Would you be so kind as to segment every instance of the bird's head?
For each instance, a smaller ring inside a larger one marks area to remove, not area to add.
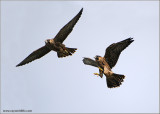
[[[45,40],[45,44],[50,44],[50,39],[46,39],[48,40]]]
[[[99,61],[99,58],[102,56],[97,55],[94,57],[96,61]]]

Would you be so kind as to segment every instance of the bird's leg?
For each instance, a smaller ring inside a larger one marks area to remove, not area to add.
[[[63,48],[64,52],[68,54],[68,52],[66,48]]]
[[[94,73],[94,75],[100,76],[102,79],[101,74],[98,73]],[[99,69],[102,74],[103,71],[103,69],[102,68],[98,66]]]
[[[100,71],[102,71],[104,70],[100,67],[98,67]]]

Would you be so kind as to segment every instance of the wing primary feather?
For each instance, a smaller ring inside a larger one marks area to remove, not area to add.
[[[44,46],[38,49],[33,52],[28,56],[21,62],[17,65],[16,66],[16,67],[24,65],[35,60],[40,58],[45,55],[52,50],[49,49],[45,46]]]
[[[62,28],[61,29],[55,37],[54,40],[55,42],[59,42],[63,43],[63,42],[71,32],[73,29],[73,28],[81,16],[83,9],[83,7],[76,16],[71,20]]]
[[[97,62],[89,58],[84,57],[84,59],[82,60],[84,64],[89,65],[96,67],[98,67],[98,64],[96,63]]]
[[[111,68],[115,66],[122,51],[127,47],[134,41],[133,38],[129,37],[131,38],[128,38],[122,41],[115,43],[111,44],[110,46],[106,48],[105,55],[104,56],[106,60],[110,67]]]

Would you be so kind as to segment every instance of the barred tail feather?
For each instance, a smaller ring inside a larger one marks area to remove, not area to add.
[[[67,48],[67,51],[72,54],[75,52],[76,52],[77,48]]]
[[[58,59],[59,58],[60,58],[68,56],[73,54],[77,49],[75,48],[65,48],[67,49],[63,51],[65,52],[57,52]]]
[[[106,79],[108,88],[113,88],[118,87],[122,84],[123,80],[125,77],[124,75],[116,74],[114,72],[111,76],[107,76]]]
[[[66,57],[66,55],[65,54],[61,52],[57,52],[58,59],[59,58]]]

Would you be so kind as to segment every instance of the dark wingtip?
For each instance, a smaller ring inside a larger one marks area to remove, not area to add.
[[[84,57],[83,58],[82,60],[85,65],[85,60],[88,58]]]
[[[83,61],[82,59],[83,63],[85,63],[85,61],[87,58],[87,57],[83,57]]]
[[[21,66],[26,65],[22,63],[22,62],[18,64],[15,66],[17,67]],[[27,64],[27,63],[26,62],[26,64]]]
[[[134,41],[135,40],[131,37],[127,39],[130,39],[130,41]]]
[[[20,65],[18,64],[15,66],[18,67]]]
[[[81,9],[81,13],[83,10],[83,6]]]
[[[87,57],[81,57],[84,59],[90,59]]]
[[[17,65],[15,66],[17,67],[22,66],[19,64]]]
[[[79,12],[79,14],[82,14],[83,10],[83,7]]]
[[[135,40],[131,37],[130,37],[125,40],[128,41],[131,43]]]
[[[81,57],[84,59],[82,60],[83,62],[86,57]]]

